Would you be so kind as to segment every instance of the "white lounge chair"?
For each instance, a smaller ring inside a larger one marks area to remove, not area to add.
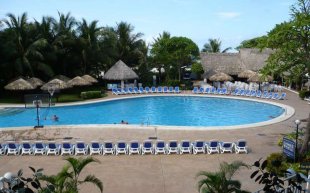
[[[122,141],[118,141],[115,146],[115,153],[116,155],[121,154],[127,154],[127,146],[126,142]]]
[[[161,86],[160,85],[157,89],[157,93],[162,93],[163,91]]]
[[[97,141],[91,141],[91,143],[89,145],[89,154],[91,155],[96,154],[100,155],[102,151],[102,145]]]
[[[168,93],[174,93],[174,89],[171,85],[168,89]]]
[[[151,87],[151,93],[156,93],[156,87],[152,86],[154,87]]]
[[[236,154],[243,153],[248,153],[247,146],[247,142],[243,139],[238,140],[235,144],[234,142],[234,149]]]
[[[142,88],[144,87],[139,87],[139,93],[141,94],[145,93],[144,89]]]
[[[223,142],[219,144],[220,152],[223,153],[232,153],[233,151],[233,143],[229,142]]]
[[[74,150],[74,146],[69,142],[67,141],[63,141],[61,145],[61,155],[73,155]]]
[[[148,153],[152,154],[153,152],[153,146],[152,141],[148,140],[147,140],[142,143],[144,144],[141,144],[141,149],[140,147],[141,151],[142,156],[143,155],[147,153]]]
[[[133,92],[136,94],[140,94],[139,89],[136,87],[135,86]]]
[[[192,91],[192,93],[197,94],[198,94],[198,87],[194,87]]]
[[[112,154],[113,156],[115,149],[114,150],[114,145],[113,143],[109,141],[105,141],[102,146],[102,154],[104,155],[108,154]]]
[[[86,155],[87,155],[88,151],[88,146],[82,141],[77,141],[74,146],[75,154],[76,155],[81,155],[79,154]]]
[[[33,155],[38,155],[36,154],[45,155],[46,151],[46,149],[45,144],[41,141],[36,141],[35,143],[34,141],[33,150]]]
[[[55,141],[49,141],[46,146],[46,155],[52,155],[50,154],[55,155],[59,155],[59,151],[60,151],[59,145],[57,145]]]
[[[286,93],[284,92],[282,92],[278,99],[279,100],[284,100],[286,97]]]
[[[201,153],[205,153],[205,142],[202,140],[196,140],[193,144],[193,154]]]
[[[161,153],[166,154],[166,149],[165,142],[161,140],[160,140],[156,141],[156,143],[154,149],[155,155],[159,154]]]
[[[174,90],[174,93],[180,93],[181,92],[178,86],[176,86]]]
[[[168,93],[168,88],[169,87],[165,86],[163,88],[163,93]]]
[[[171,140],[167,143],[166,147],[167,145],[166,150],[167,148],[167,154],[175,153],[177,154],[179,153],[178,142],[175,140]]]
[[[208,143],[206,143],[206,146],[208,154],[217,153],[221,152],[219,150],[219,141],[217,140],[212,140]]]
[[[135,141],[130,141],[127,148],[128,148],[128,153],[129,155],[134,154],[140,154],[140,145],[138,141],[134,140]]]
[[[191,154],[192,152],[192,145],[190,141],[188,140],[182,140],[179,145],[179,150],[180,154],[187,153]]]
[[[8,143],[7,141],[6,148],[6,155],[18,155],[19,151],[18,146],[15,142],[11,141],[9,141]]]
[[[149,87],[145,87],[144,91],[145,93],[149,93],[150,92],[150,88]]]
[[[31,143],[28,141],[22,141],[20,147],[20,155],[32,155],[33,153],[33,149]]]

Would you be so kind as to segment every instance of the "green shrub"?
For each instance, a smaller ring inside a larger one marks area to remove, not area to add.
[[[288,134],[287,133],[286,138],[294,140],[296,139],[296,134],[297,133],[293,132]],[[283,137],[281,136],[278,140],[278,146],[282,146],[283,144]],[[302,134],[301,131],[300,134]]]
[[[286,171],[289,167],[287,163],[286,164],[286,160],[282,153],[271,153],[267,158],[267,171],[272,172],[278,175],[279,176],[283,176],[284,172],[282,171]]]
[[[101,98],[102,96],[101,91],[88,91],[84,92],[81,92],[81,98],[84,99],[88,99]]]
[[[175,87],[176,86],[180,86],[180,81],[176,80],[169,80],[165,82],[164,85],[165,86],[171,86]]]
[[[310,95],[310,91],[304,90],[300,90],[299,93],[299,97],[302,99],[306,98],[304,97],[309,97]]]

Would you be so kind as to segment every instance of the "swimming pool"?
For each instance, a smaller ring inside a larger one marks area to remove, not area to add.
[[[216,126],[223,126],[244,125],[268,121],[280,116],[285,112],[284,108],[274,105],[255,101],[241,100],[229,98],[222,98],[191,96],[164,96],[151,96],[130,98],[80,105],[45,108],[40,109],[40,118],[42,125],[70,125],[93,124],[118,124],[122,120],[129,122],[129,124],[144,125],[186,126],[201,126],[205,127]],[[37,124],[36,117],[36,109],[12,108],[5,108],[0,111],[0,127],[8,127],[33,126]],[[53,115],[59,116],[59,121],[50,120]]]

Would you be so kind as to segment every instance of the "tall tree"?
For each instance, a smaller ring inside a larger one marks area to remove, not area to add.
[[[131,25],[125,22],[119,22],[114,30],[116,34],[117,40],[116,46],[118,59],[120,59],[130,66],[138,65],[139,61],[139,58],[143,55],[143,51],[145,43],[144,42],[141,38],[144,35],[141,33],[133,33],[134,29],[135,28]]]
[[[241,183],[237,180],[233,180],[232,178],[236,172],[241,168],[239,167],[248,167],[247,165],[242,162],[238,161],[235,161],[231,163],[224,162],[220,164],[220,168],[219,171],[215,172],[202,171],[197,174],[197,177],[203,177],[200,181],[199,179],[198,186],[199,192],[204,193],[239,193],[248,192],[246,191],[241,190]]]
[[[170,55],[171,59],[171,61],[175,64],[176,68],[178,71],[178,76],[179,82],[181,79],[181,67],[190,64],[196,60],[199,56],[199,49],[198,47],[192,40],[185,37],[173,37],[168,41],[167,46],[167,50]]]
[[[35,32],[33,26],[27,23],[27,14],[23,13],[22,15],[17,17],[11,13],[7,15],[8,19],[4,20],[5,23],[9,29],[9,30],[12,35],[13,46],[8,49],[12,49],[8,52],[10,53],[13,60],[14,66],[15,72],[16,70],[15,76],[21,76],[19,75],[30,76],[34,76],[39,73],[43,73],[48,76],[51,76],[53,73],[51,69],[44,61],[44,57],[42,53],[42,48],[46,47],[47,43],[46,39],[33,36],[34,32]]]
[[[159,73],[159,83],[161,83],[162,74],[161,70],[163,67],[164,69],[166,65],[169,64],[170,59],[170,55],[168,51],[168,43],[171,37],[170,33],[165,31],[161,34],[160,34],[158,38],[154,39],[154,43],[152,44],[152,48],[150,51],[150,53],[152,61],[152,66],[156,68],[158,68],[157,69]]]
[[[215,53],[221,53],[219,52],[225,53],[231,49],[231,47],[225,48],[222,52],[221,49],[221,43],[223,43],[219,40],[221,39],[209,39],[208,43],[204,44],[204,46],[202,50],[202,52]]]

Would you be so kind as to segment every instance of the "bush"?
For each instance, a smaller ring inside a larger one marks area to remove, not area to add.
[[[274,173],[279,176],[283,176],[284,172],[282,171],[286,171],[289,167],[287,163],[286,164],[286,160],[282,153],[271,153],[267,158],[267,171]]]
[[[81,98],[84,99],[88,99],[101,98],[102,96],[101,91],[88,91],[84,92],[81,92]]]
[[[299,97],[302,99],[306,98],[304,97],[309,97],[310,95],[310,91],[304,90],[300,90],[299,93]]]
[[[172,87],[179,86],[180,85],[180,81],[176,80],[169,80],[165,82],[164,85],[165,86],[174,86]]]

